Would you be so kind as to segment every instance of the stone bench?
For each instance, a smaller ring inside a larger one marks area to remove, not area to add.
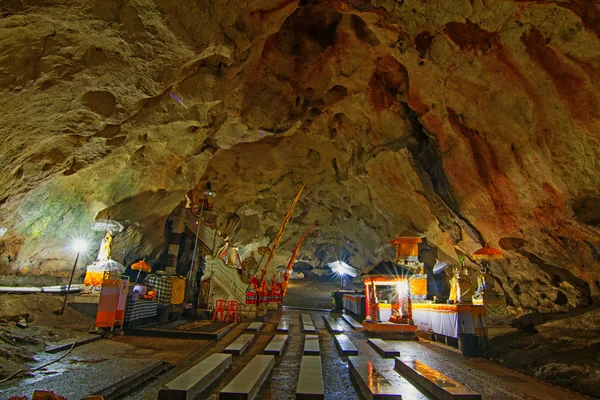
[[[301,317],[303,325],[314,325],[312,319],[309,314],[303,313],[302,312]]]
[[[317,332],[316,331],[313,322],[309,314],[303,314],[305,313],[301,314],[301,315],[303,327],[304,332],[313,333]]]
[[[363,325],[358,322],[353,318],[350,315],[344,314],[343,313],[342,317],[353,329],[358,330],[362,330],[364,329]]]
[[[316,328],[312,325],[304,325],[303,327],[304,332],[309,333],[316,333]]]
[[[274,364],[274,356],[270,355],[257,355],[238,373],[226,387],[222,389],[219,395],[219,400],[237,400],[239,399],[250,400],[254,399],[260,388],[273,368]]]
[[[340,352],[341,356],[354,356],[358,355],[358,350],[349,338],[346,335],[342,334],[340,335],[335,335],[334,338],[336,346]]]
[[[343,333],[344,331],[343,329],[336,321],[331,315],[324,315],[323,318],[330,331],[335,334],[338,333]]]
[[[395,357],[400,356],[400,351],[396,350],[388,343],[381,339],[368,339],[368,343],[384,358],[391,358]]]
[[[402,399],[400,390],[391,385],[389,381],[379,372],[368,358],[364,356],[356,356],[348,358],[349,371],[351,380],[357,385],[365,398],[369,400],[373,400]]]
[[[456,399],[463,400],[481,400],[482,396],[463,385],[445,376],[439,372],[417,360],[412,359],[406,360],[399,358],[395,358],[395,368],[398,372],[412,381],[441,400],[452,400]]]
[[[278,325],[277,330],[279,332],[283,332],[287,333],[289,331],[290,323],[287,321],[280,321]]]
[[[224,352],[230,354],[241,355],[250,344],[254,338],[254,334],[241,334],[235,341],[225,348]]]
[[[264,327],[265,324],[262,322],[258,321],[256,322],[252,322],[245,330],[258,332]]]
[[[264,351],[265,354],[271,354],[279,356],[281,353],[288,339],[288,335],[275,335],[270,341]]]
[[[324,386],[322,374],[321,356],[302,356],[300,371],[296,392],[296,400],[315,400],[324,399]]]
[[[304,350],[303,354],[306,355],[319,355],[320,353],[319,342],[319,337],[316,335],[306,335],[305,338],[304,346]]]
[[[232,355],[228,354],[212,354],[166,384],[160,390],[158,394],[158,400],[191,400],[195,398],[220,376],[232,363]]]

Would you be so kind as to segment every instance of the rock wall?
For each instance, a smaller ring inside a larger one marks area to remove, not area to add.
[[[284,264],[303,231],[316,221],[319,229],[316,245],[305,243],[305,256],[337,248],[359,269],[391,255],[390,239],[407,228],[426,234],[424,251],[431,250],[440,258],[456,259],[456,251],[470,253],[485,243],[503,249],[508,260],[491,266],[499,285],[516,311],[557,311],[590,303],[600,295],[600,9],[591,1],[454,0],[442,2],[408,0],[254,1],[80,0],[14,0],[0,3],[0,108],[2,112],[0,161],[0,226],[9,229],[0,239],[0,274],[63,276],[71,263],[68,241],[81,235],[99,243],[88,227],[96,217],[119,219],[127,229],[115,238],[114,257],[127,263],[140,256],[156,261],[165,249],[165,221],[192,187],[201,190],[208,179],[217,195],[213,202],[215,223],[248,253],[272,240],[298,188],[309,179],[310,195],[300,200],[273,266]]]

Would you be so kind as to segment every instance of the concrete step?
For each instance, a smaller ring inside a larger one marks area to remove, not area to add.
[[[254,334],[241,334],[235,341],[225,348],[224,352],[227,353],[237,355],[241,355],[253,340],[255,336]]]
[[[311,319],[309,314],[301,313],[303,314],[300,314],[302,318],[302,328],[305,332],[310,333],[314,333],[318,331],[315,328],[315,324],[313,324],[312,319]]]
[[[303,313],[302,312],[301,316],[303,328],[303,331],[309,333],[315,333],[316,331],[312,320],[309,314]]]
[[[375,400],[402,399],[400,390],[391,385],[389,381],[382,375],[367,357],[363,356],[353,356],[348,359],[350,378],[359,388],[364,397],[369,400]]]
[[[331,315],[324,315],[323,318],[327,326],[331,332],[335,334],[344,332],[344,330],[336,321]]]
[[[398,372],[441,400],[481,400],[482,396],[478,393],[463,385],[445,376],[439,372],[417,360],[411,359],[402,359],[398,357],[395,360],[395,368]]]
[[[340,335],[335,335],[334,338],[336,346],[339,351],[341,356],[358,356],[358,350],[349,338],[346,335],[342,334]]]
[[[322,374],[322,365],[320,356],[302,356],[300,371],[296,392],[296,400],[320,400],[324,399],[324,386]]]
[[[344,331],[348,330],[348,325],[349,325],[346,321],[346,320],[340,317],[339,317],[335,319],[337,323]]]
[[[161,388],[158,394],[158,400],[190,400],[194,399],[201,393],[225,371],[232,364],[232,355],[219,353],[213,354],[189,369],[169,382]]]
[[[245,329],[249,331],[254,331],[258,332],[266,325],[262,322],[258,321],[254,322],[253,322]]]
[[[144,387],[148,381],[153,380],[173,367],[171,365],[162,361],[153,362],[146,360],[150,363],[140,370],[134,368],[130,370],[123,369],[117,365],[128,364],[125,360],[113,360],[118,361],[116,365],[111,366],[111,373],[116,376],[117,381],[109,383],[101,389],[94,389],[94,395],[106,399],[119,399],[132,392]],[[69,398],[79,398],[82,390],[85,391],[85,386],[90,382],[81,382],[81,376],[75,374],[71,381],[67,378],[65,384],[67,388],[73,387],[73,382],[78,382],[76,387],[79,392],[77,395],[70,396]],[[100,363],[103,365],[96,371],[92,371],[91,375],[101,376],[106,372],[104,363]],[[61,383],[53,380],[45,383],[51,387],[55,387]],[[39,381],[34,384],[38,387],[44,384],[44,382]],[[90,371],[86,371],[86,376],[90,376]],[[86,369],[91,366],[87,364]],[[63,374],[68,373],[66,370]],[[5,390],[0,393],[5,393]]]
[[[319,337],[316,335],[306,335],[305,337],[304,348],[304,355],[319,355],[320,353],[319,341]]]
[[[314,324],[309,314],[306,313],[302,313],[301,316],[302,321],[303,325],[314,325]]]
[[[400,356],[400,351],[396,350],[388,343],[381,339],[368,339],[368,343],[384,358],[391,358],[395,357]]]
[[[303,329],[305,333],[316,333],[316,328],[312,325],[304,325],[303,328],[305,329]]]
[[[74,340],[70,339],[63,343],[53,345],[45,349],[44,352],[49,353],[57,353],[63,351],[68,350],[72,347],[74,348],[100,340],[104,337],[101,335],[91,334],[90,336],[85,338],[74,344]]]
[[[280,321],[278,325],[277,330],[279,332],[285,332],[285,333],[289,332],[290,327],[290,323],[287,321]]]
[[[343,314],[342,317],[353,329],[358,330],[362,330],[364,329],[363,325],[358,322],[348,314]]]
[[[274,365],[274,356],[270,355],[256,355],[232,380],[219,394],[219,400],[237,400],[239,399],[250,400],[254,399],[260,388],[267,378]]]
[[[265,354],[271,354],[279,356],[283,350],[284,347],[288,339],[288,335],[275,335],[271,340],[267,346],[264,351]]]

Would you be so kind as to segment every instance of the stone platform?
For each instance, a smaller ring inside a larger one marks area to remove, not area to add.
[[[367,336],[372,337],[376,337],[384,339],[405,340],[417,340],[417,336],[416,334],[418,327],[414,325],[390,323],[388,322],[375,323],[363,321],[362,325]]]

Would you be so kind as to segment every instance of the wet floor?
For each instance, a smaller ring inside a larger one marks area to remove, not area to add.
[[[104,340],[76,348],[68,358],[31,377],[0,386],[0,400],[15,395],[31,395],[34,389],[53,390],[71,400],[77,400],[94,393],[124,377],[133,376],[157,361],[166,361],[174,365],[173,369],[148,382],[124,398],[128,400],[156,400],[158,392],[163,385],[211,354],[221,352],[241,334],[245,333],[248,322],[238,323],[220,342],[121,336],[110,341]],[[319,339],[326,399],[359,400],[359,392],[350,379],[347,357],[339,356],[332,334],[327,331],[322,317],[330,313],[311,309],[283,308],[266,318],[264,327],[241,356],[233,356],[232,366],[204,392],[197,399],[217,400],[220,392],[244,367],[256,355],[261,354],[276,331],[279,321],[284,320],[290,323],[289,338],[281,356],[275,356],[275,366],[257,395],[256,399],[294,399],[304,345],[305,335],[301,328],[301,313],[309,314],[315,326]],[[586,399],[587,397],[553,386],[507,369],[483,358],[466,358],[458,351],[440,344],[422,341],[388,341],[392,347],[400,351],[402,358],[413,358],[482,394],[484,400],[525,399],[537,400],[558,399]],[[367,357],[383,377],[402,393],[403,399],[421,400],[431,398],[419,390],[394,370],[394,359],[384,359],[368,344],[365,332],[355,331],[345,322],[339,322],[345,333],[357,348],[360,356]],[[314,296],[310,301],[298,304],[314,308],[327,308],[325,296]],[[53,359],[58,355],[44,355],[40,362]],[[331,313],[336,320],[341,314]]]
[[[27,396],[31,398],[35,390],[50,390],[71,400],[81,399],[89,395],[99,393],[115,383],[157,366],[164,362],[185,367],[192,361],[205,354],[207,346],[213,343],[209,341],[180,339],[121,336],[108,340],[103,340],[87,344],[76,348],[65,358],[23,378],[18,378],[0,385],[0,400],[5,400],[12,396]],[[49,354],[44,352],[36,354],[37,362],[30,367],[37,367],[56,359],[65,353]]]
[[[290,322],[289,339],[281,356],[275,357],[275,367],[258,393],[256,399],[294,399],[299,372],[305,336],[301,329],[300,313],[309,313],[314,323],[319,337],[322,362],[325,393],[325,399],[335,400],[339,399],[350,400],[360,399],[357,389],[350,380],[347,357],[341,357],[336,348],[332,334],[327,331],[323,319],[324,312],[310,310],[284,309],[267,318],[266,325],[249,348],[240,356],[234,356],[232,367],[198,398],[216,400],[219,393],[255,355],[261,354],[271,338],[276,332],[278,322],[282,319]],[[467,358],[454,349],[438,344],[425,341],[388,341],[393,347],[401,352],[401,357],[417,359],[455,380],[482,394],[484,400],[525,399],[539,400],[558,399],[586,399],[587,397],[559,388],[509,370],[485,359],[477,358]],[[394,359],[383,359],[367,342],[367,338],[363,332],[354,331],[348,324],[343,324],[344,332],[358,349],[359,355],[368,357],[381,374],[385,378],[402,393],[403,399],[414,400],[431,399],[430,395],[422,393],[394,370]],[[149,386],[127,397],[128,400],[154,400],[161,385],[171,380],[162,377]],[[221,351],[243,332],[248,323],[241,323],[220,342],[215,345],[206,355]],[[340,314],[332,314],[335,318]]]

